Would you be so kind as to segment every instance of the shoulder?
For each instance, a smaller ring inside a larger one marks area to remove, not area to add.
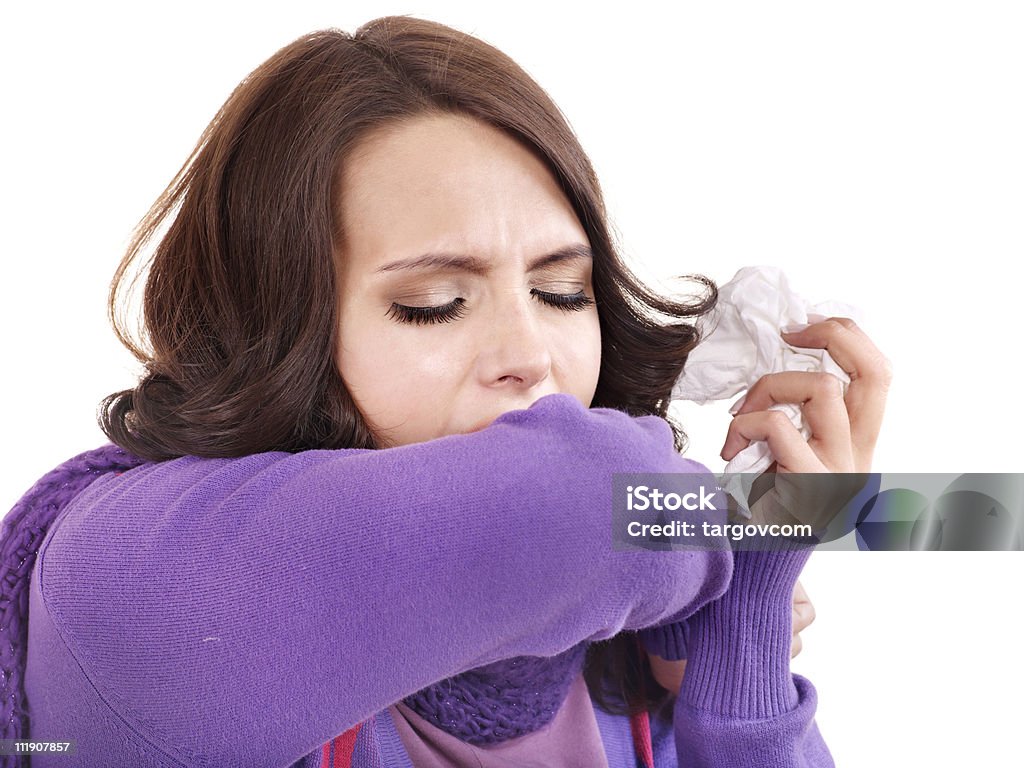
[[[37,480],[16,503],[4,518],[0,536],[0,576],[7,580],[13,578],[26,578],[36,555],[53,525],[69,505],[86,490],[103,477],[123,474],[145,464],[144,460],[112,444],[108,444],[81,453],[65,461]]]

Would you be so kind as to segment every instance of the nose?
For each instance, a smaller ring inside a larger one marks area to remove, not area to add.
[[[548,339],[543,323],[536,313],[540,302],[526,294],[499,303],[491,322],[479,357],[479,369],[482,383],[489,387],[529,390],[544,382],[550,375],[552,363]]]

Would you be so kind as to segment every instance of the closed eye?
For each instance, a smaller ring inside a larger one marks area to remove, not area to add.
[[[460,297],[447,304],[438,306],[414,307],[392,303],[387,315],[402,323],[426,324],[450,322],[462,316],[466,310],[466,300]],[[572,294],[561,294],[531,289],[531,294],[547,305],[569,312],[580,311],[596,303],[582,291]]]

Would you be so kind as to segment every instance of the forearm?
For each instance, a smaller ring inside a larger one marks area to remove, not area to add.
[[[656,676],[678,694],[674,707],[676,743],[680,766],[731,768],[758,766],[832,766],[832,760],[813,720],[817,695],[810,682],[789,672],[792,637],[792,591],[810,551],[794,547],[788,551],[736,552],[730,587],[723,596],[684,621],[643,629],[640,634]]]
[[[554,655],[582,641],[600,639],[691,609],[707,583],[720,594],[728,579],[728,557],[656,556],[610,549],[611,506],[607,491],[612,472],[693,470],[674,450],[666,423],[586,410],[566,395],[502,417],[484,431],[381,451],[312,451],[299,454],[263,454],[235,460],[184,459],[139,469],[86,491],[40,553],[44,566],[43,595],[92,680],[137,723],[153,723],[153,739],[180,744],[197,727],[190,713],[202,710],[205,756],[235,759],[243,747],[255,754],[287,756],[336,735],[362,719],[433,682],[495,660],[517,655]],[[295,717],[295,690],[303,691],[303,717]]]
[[[792,591],[799,573],[810,554],[808,549],[795,548],[781,551],[742,551],[735,554],[732,584],[723,597],[697,612],[691,621],[687,640],[688,666],[675,707],[677,749],[681,765],[732,768],[759,766],[833,766],[832,760],[813,719],[817,694],[809,681],[792,675],[789,668],[792,626]]]

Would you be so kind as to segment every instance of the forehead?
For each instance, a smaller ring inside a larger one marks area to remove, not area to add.
[[[421,115],[372,133],[353,149],[341,168],[337,208],[346,263],[372,269],[389,260],[433,250],[458,251],[484,258],[510,257],[528,259],[540,252],[575,242],[589,242],[570,203],[547,166],[527,148],[503,131],[472,118],[453,114]]]

